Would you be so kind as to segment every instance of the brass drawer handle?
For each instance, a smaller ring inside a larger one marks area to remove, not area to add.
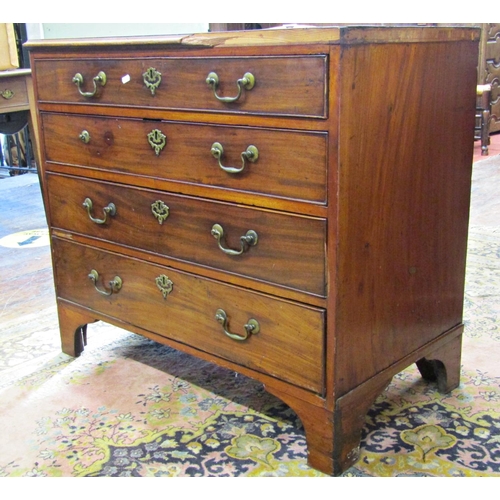
[[[104,219],[98,219],[93,217],[91,213],[93,208],[93,203],[90,198],[86,198],[83,203],[83,207],[87,209],[88,217],[89,215],[90,220],[97,224],[102,224],[106,223],[108,215],[112,216],[116,216],[116,207],[113,203],[109,203],[106,207],[103,208],[104,215]]]
[[[240,250],[235,250],[223,247],[221,241],[224,236],[224,231],[221,225],[215,223],[212,228],[211,233],[217,241],[219,247],[222,251],[228,255],[234,255],[232,256],[240,255],[249,249],[250,246],[255,246],[258,241],[258,236],[256,232],[252,230],[247,231],[247,233],[240,237],[241,245]]]
[[[154,96],[157,88],[160,85],[162,76],[161,73],[154,68],[150,67],[142,74],[144,83],[148,89],[150,89],[152,95]]]
[[[237,101],[240,97],[242,93],[243,88],[250,90],[254,87],[255,83],[255,78],[252,74],[248,72],[243,75],[243,77],[237,80],[238,94],[234,97],[222,97],[217,94],[217,88],[219,84],[219,79],[218,75],[214,72],[210,72],[206,78],[206,82],[210,88],[212,88],[214,95],[218,100],[222,102],[229,103]]]
[[[226,312],[222,309],[218,309],[215,316],[216,320],[222,325],[224,332],[227,336],[234,340],[242,341],[247,339],[251,334],[257,334],[260,330],[260,326],[257,320],[252,318],[248,320],[247,324],[244,325],[245,334],[241,335],[235,334],[230,332],[228,328],[228,318]]]
[[[155,152],[158,157],[160,153],[166,145],[166,137],[159,129],[155,129],[147,134],[148,141],[151,147]]]
[[[102,70],[93,79],[93,84],[94,88],[92,92],[86,92],[82,91],[81,86],[83,85],[84,79],[81,73],[76,73],[72,80],[77,86],[80,94],[85,97],[94,97],[96,94],[98,89],[97,85],[105,86],[107,80],[106,75]]]
[[[211,148],[211,154],[218,160],[219,166],[221,169],[228,173],[239,173],[243,171],[246,165],[246,161],[253,163],[257,161],[259,154],[257,147],[250,144],[245,151],[241,153],[242,163],[242,168],[226,167],[222,165],[221,161],[224,151],[223,147],[219,142],[214,142]]]
[[[4,99],[8,100],[13,98],[15,94],[15,92],[9,89],[4,89],[6,90],[1,91],[0,94]]]
[[[93,282],[96,291],[103,295],[108,296],[112,295],[114,293],[118,293],[122,286],[123,282],[119,276],[115,276],[115,278],[109,282],[110,290],[102,290],[97,287],[97,282],[99,278],[99,274],[96,270],[92,269],[88,275],[89,279]]]
[[[87,130],[83,130],[79,135],[79,139],[85,144],[87,144],[89,143],[91,138],[89,133]]]

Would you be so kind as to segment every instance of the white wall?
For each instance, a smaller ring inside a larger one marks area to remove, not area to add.
[[[60,38],[74,38],[127,36],[148,35],[181,34],[207,32],[209,27],[209,23],[102,23],[27,23],[27,31],[29,39],[38,39],[45,38],[49,39]]]

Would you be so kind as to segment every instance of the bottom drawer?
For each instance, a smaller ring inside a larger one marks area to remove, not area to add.
[[[325,318],[323,310],[264,295],[190,274],[60,239],[53,238],[53,249],[57,296],[128,323],[244,366],[319,393],[323,393],[323,374]]]

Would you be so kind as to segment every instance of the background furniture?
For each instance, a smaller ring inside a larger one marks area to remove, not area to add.
[[[491,105],[490,97],[491,89],[491,85],[478,85],[477,88],[476,122],[475,127],[475,133],[474,140],[481,140],[481,155],[488,155],[488,149],[490,142],[490,138],[489,129],[490,125]]]
[[[490,122],[489,129],[490,133],[500,132],[500,23],[480,23],[481,33],[478,73],[478,85],[488,85],[491,87],[489,96],[490,100]]]
[[[41,180],[51,235],[62,350],[78,356],[85,346],[87,324],[100,319],[251,376],[295,410],[305,426],[310,465],[330,474],[338,474],[357,461],[365,413],[396,373],[413,363],[445,393],[459,385],[465,265],[477,75],[478,30],[469,28],[393,28],[343,27],[216,33],[148,39],[30,41],[42,149]]]
[[[30,92],[32,93],[31,69],[16,69],[7,71],[0,71],[0,133],[6,136],[3,150],[0,155],[3,160],[0,164],[1,168],[11,172],[19,173],[29,171],[36,171],[36,141],[33,145],[33,138],[35,133],[33,121],[33,115],[30,111]]]

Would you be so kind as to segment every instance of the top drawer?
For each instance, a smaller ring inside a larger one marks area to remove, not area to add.
[[[171,58],[57,59],[36,61],[34,70],[39,102],[78,103],[187,110],[194,110],[295,116],[326,117],[326,67],[327,59],[325,55],[304,56],[196,58]],[[208,85],[207,80],[218,83]]]

